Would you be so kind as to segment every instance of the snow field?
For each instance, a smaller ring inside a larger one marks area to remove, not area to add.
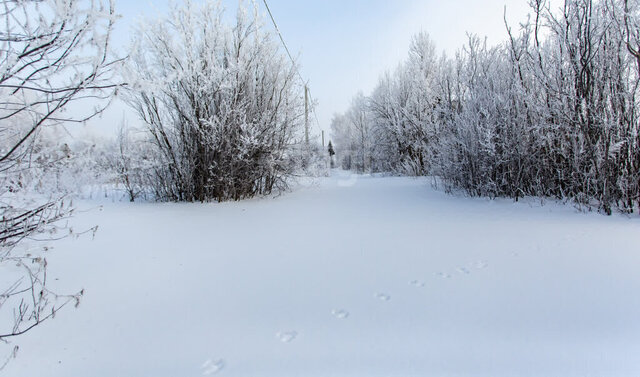
[[[57,318],[19,340],[20,356],[9,364],[4,374],[14,376],[299,376],[630,376],[640,374],[640,250],[638,246],[640,222],[637,218],[578,213],[569,206],[453,197],[431,189],[427,181],[404,178],[352,177],[340,172],[277,198],[218,204],[140,204],[83,202],[82,207],[95,209],[76,215],[74,228],[100,225],[96,239],[64,240],[49,254],[51,284],[62,291],[87,290],[79,309],[63,311]]]

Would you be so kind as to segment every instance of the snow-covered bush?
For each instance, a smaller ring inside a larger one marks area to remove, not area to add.
[[[61,296],[47,289],[46,274],[46,261],[43,247],[30,248],[25,239],[58,239],[71,231],[60,232],[59,221],[72,215],[72,206],[57,193],[67,173],[63,168],[71,159],[71,149],[62,143],[45,143],[37,137],[47,128],[58,125],[84,121],[101,112],[114,91],[114,67],[117,61],[110,58],[108,41],[116,18],[112,1],[35,0],[2,1],[2,22],[0,26],[0,267],[2,274],[0,293],[0,341],[5,342],[30,330],[54,315],[63,305],[77,301],[81,295]],[[65,113],[74,103],[79,105],[77,111]]]
[[[316,177],[328,176],[330,171],[330,159],[328,154],[319,143],[311,142],[309,144],[301,143],[294,147],[291,157],[291,171],[293,171],[295,176]]]
[[[470,36],[468,44],[451,59],[436,56],[432,44],[424,34],[416,36],[411,45],[409,57],[394,73],[383,75],[378,86],[366,100],[358,96],[347,114],[334,118],[333,138],[344,167],[356,170],[383,170],[412,175],[433,175],[439,177],[447,190],[461,189],[471,195],[519,197],[531,195],[569,200],[610,213],[614,208],[631,213],[640,206],[640,18],[639,5],[626,1],[567,0],[563,9],[557,14],[545,0],[530,1],[533,17],[516,32],[507,25],[508,42],[492,48],[476,36]],[[354,113],[366,120],[366,128],[350,120]],[[361,156],[368,156],[371,165],[359,166],[351,162],[361,160]],[[374,142],[362,142],[363,128],[372,136]]]
[[[133,203],[137,198],[152,199],[157,195],[151,190],[155,163],[158,158],[156,149],[149,143],[144,132],[122,124],[114,140],[103,140],[93,154],[91,159],[94,169],[101,173],[101,177],[91,181],[108,190],[118,189],[124,191],[128,200]]]
[[[156,149],[152,186],[158,200],[184,201],[235,200],[266,194],[286,186],[286,178],[295,170],[290,161],[302,119],[301,89],[296,79],[296,68],[279,49],[272,35],[263,28],[259,15],[249,16],[241,6],[233,26],[224,22],[220,2],[206,1],[201,5],[187,0],[182,6],[174,7],[167,18],[149,22],[139,28],[139,36],[134,45],[127,75],[131,84],[127,93],[127,100],[147,126],[151,141]]]

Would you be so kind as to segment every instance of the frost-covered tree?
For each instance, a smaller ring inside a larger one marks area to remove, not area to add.
[[[181,6],[174,7],[167,18],[149,22],[141,27],[131,55],[128,78],[131,85],[127,94],[128,101],[146,125],[158,155],[152,182],[158,200],[186,201],[235,200],[266,194],[286,186],[286,179],[295,170],[294,151],[303,114],[301,89],[296,80],[296,67],[287,59],[270,33],[265,30],[256,11],[252,15],[241,5],[233,25],[224,22],[220,2],[206,1],[201,4],[188,1]]]
[[[150,194],[148,188],[153,179],[154,161],[157,151],[145,140],[141,131],[130,128],[123,122],[114,141],[104,143],[99,154],[93,157],[97,168],[107,175],[101,179],[96,181],[102,184],[115,184],[125,190],[128,201],[133,202],[140,197],[145,197]]]
[[[565,0],[561,9],[553,9],[548,0],[530,0],[532,16],[516,30],[507,24],[507,42],[496,46],[487,46],[486,42],[473,35],[453,59],[437,57],[427,36],[421,33],[413,39],[408,59],[394,72],[384,74],[374,92],[365,100],[369,131],[373,136],[370,153],[373,168],[405,174],[438,176],[448,191],[460,189],[471,195],[519,197],[531,195],[569,200],[589,208],[596,207],[608,214],[615,208],[630,213],[640,206],[640,100],[640,20],[638,3],[622,0]],[[343,121],[338,115],[333,139],[337,145],[357,147],[357,130],[364,127]],[[355,104],[347,113],[358,113],[363,107]],[[345,153],[351,157],[355,154],[347,148]]]
[[[345,116],[341,114],[334,114],[331,123],[331,132],[335,141],[335,147],[338,165],[345,170],[352,170],[352,160],[355,153],[355,147],[352,135],[353,131],[349,124],[348,124]]]
[[[343,115],[335,115],[332,121],[331,126],[332,132],[336,141],[336,146],[338,158],[343,169],[351,169],[361,172],[370,172],[375,170],[374,150],[375,146],[372,130],[368,100],[363,94],[359,94],[353,99],[350,109]]]
[[[37,136],[47,127],[75,122],[83,122],[101,112],[116,88],[113,78],[115,65],[119,61],[110,58],[109,40],[115,18],[113,1],[40,0],[1,1],[0,47],[0,265],[3,269],[3,286],[0,293],[0,341],[6,342],[34,328],[47,319],[53,317],[60,308],[70,303],[77,303],[81,293],[69,296],[61,296],[47,289],[46,274],[47,263],[42,246],[31,249],[25,239],[40,239],[61,238],[59,220],[67,218],[73,210],[69,202],[47,193],[51,191],[51,182],[34,179],[57,171],[71,157],[69,147],[58,143],[50,147],[38,142]],[[37,188],[33,182],[41,183]]]
[[[412,39],[409,56],[406,62],[400,65],[393,74],[384,74],[370,98],[369,105],[377,147],[374,159],[378,170],[387,170],[410,175],[423,175],[430,171],[429,144],[434,141],[437,124],[436,104],[439,100],[434,89],[434,81],[439,73],[439,64],[434,45],[426,33],[420,33]]]

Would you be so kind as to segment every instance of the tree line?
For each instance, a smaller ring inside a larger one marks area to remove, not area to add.
[[[639,121],[640,47],[640,16],[638,3],[621,0],[566,0],[558,10],[546,0],[530,0],[531,17],[516,30],[505,22],[507,42],[496,46],[488,46],[485,40],[470,34],[467,44],[451,58],[436,53],[434,44],[424,32],[412,39],[408,58],[394,72],[382,74],[377,86],[369,96],[357,95],[346,113],[334,116],[332,127],[334,142],[342,167],[359,171],[380,171],[411,175],[431,175],[448,191],[461,190],[472,196],[507,197],[518,199],[525,196],[547,197],[567,200],[611,214],[614,209],[630,214],[640,206],[640,125]]]

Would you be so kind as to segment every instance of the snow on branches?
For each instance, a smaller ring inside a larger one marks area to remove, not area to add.
[[[531,1],[533,17],[516,31],[507,25],[508,42],[492,48],[476,36],[470,36],[468,44],[451,59],[437,57],[428,38],[423,33],[414,38],[408,60],[393,73],[384,75],[375,91],[365,99],[357,99],[346,115],[336,117],[333,124],[335,144],[341,161],[360,161],[366,154],[371,162],[354,166],[359,170],[382,170],[413,175],[433,175],[439,177],[447,190],[462,189],[470,195],[520,197],[529,195],[565,199],[609,213],[615,208],[625,212],[632,212],[640,207],[640,41],[638,7],[631,2],[616,0],[567,0],[562,9],[555,11],[546,0]],[[367,142],[362,133],[363,127],[351,116],[354,112],[368,117],[367,132],[376,142]]]
[[[131,85],[126,95],[128,101],[146,125],[155,149],[155,167],[150,181],[157,200],[189,201],[236,200],[266,194],[285,186],[285,179],[292,171],[291,156],[303,115],[300,84],[297,80],[296,68],[279,49],[271,34],[264,30],[259,15],[248,16],[245,9],[240,9],[232,26],[224,21],[220,4],[209,0],[200,5],[188,1],[172,10],[168,18],[149,22],[141,26],[127,70],[127,78]]]
[[[3,286],[0,290],[1,340],[5,342],[32,329],[55,314],[60,308],[70,302],[78,302],[82,293],[62,297],[46,288],[46,259],[42,256],[44,249],[40,247],[33,249],[24,240],[56,239],[71,234],[71,230],[59,226],[60,221],[69,217],[73,208],[69,202],[52,195],[38,195],[31,184],[41,175],[57,169],[58,163],[69,158],[70,150],[59,145],[47,149],[37,142],[39,134],[47,127],[74,122],[83,122],[102,112],[117,88],[114,77],[119,60],[110,57],[109,38],[116,18],[113,1],[35,0],[7,1],[0,2],[2,17],[0,25],[0,267],[3,271]],[[65,112],[76,103],[86,111]]]

